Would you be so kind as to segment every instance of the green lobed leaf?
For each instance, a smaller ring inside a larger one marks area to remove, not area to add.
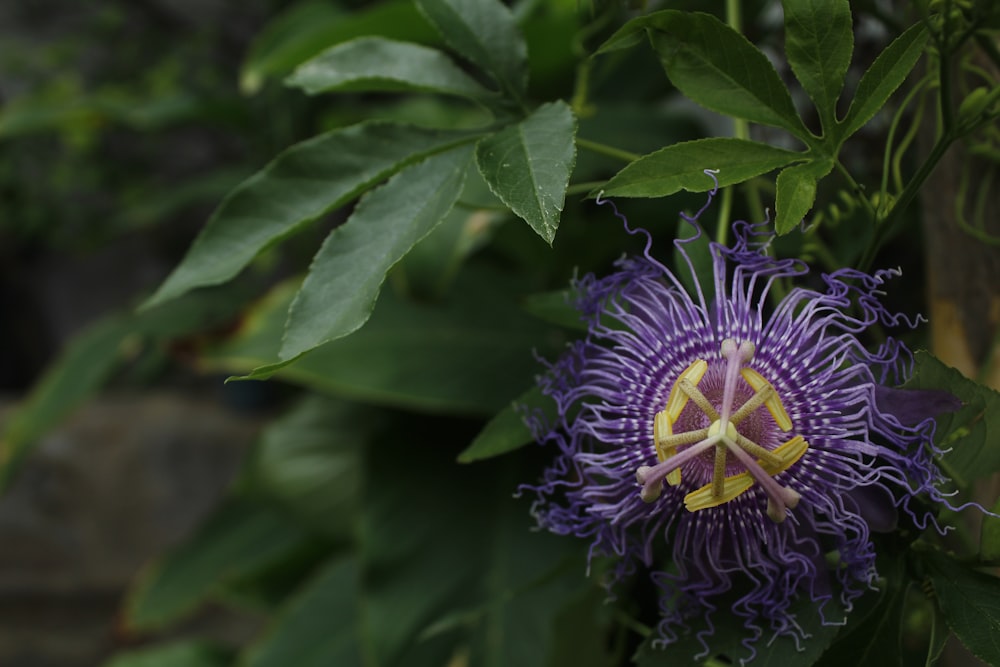
[[[904,81],[920,57],[927,42],[928,36],[926,29],[921,22],[910,28],[891,43],[877,58],[860,80],[850,107],[841,122],[840,137],[846,138],[858,131],[884,106],[891,95]]]
[[[498,0],[417,0],[416,5],[426,18],[438,31],[447,44],[461,55],[493,77],[506,95],[519,99],[523,96],[527,83],[527,51],[525,41],[509,9]]]
[[[332,45],[365,35],[374,35],[426,44],[432,44],[440,41],[434,31],[410,0],[382,2],[366,8],[346,11],[324,0],[308,0],[293,5],[265,26],[254,39],[240,73],[240,88],[244,93],[253,94],[261,88],[267,79],[284,77],[297,66]]]
[[[576,122],[570,107],[561,101],[543,105],[522,121],[479,141],[476,151],[476,160],[480,172],[494,194],[523,219],[550,245],[554,239],[565,198],[565,193],[576,157],[575,142]]]
[[[397,174],[385,184],[364,197],[346,222],[331,232],[314,258],[308,274],[291,307],[279,356],[283,360],[290,360],[322,344],[354,332],[366,322],[373,308],[387,271],[448,214],[461,191],[466,172],[471,166],[471,148],[464,147],[434,156]]]
[[[201,641],[186,640],[173,642],[165,644],[121,653],[104,663],[104,667],[227,667],[231,662],[229,651],[209,643]]]
[[[627,46],[637,31],[647,30],[653,47],[672,83],[686,96],[708,109],[750,121],[784,128],[805,142],[811,136],[802,123],[794,108],[789,92],[766,56],[743,36],[710,14],[673,10],[662,10],[630,21],[604,43],[598,53]]]
[[[263,638],[246,650],[239,664],[243,667],[325,667],[329,666],[346,667],[366,665],[359,624],[360,590],[360,575],[357,561],[349,556],[331,560],[283,609]]]
[[[384,122],[366,122],[318,136],[288,148],[266,167],[245,181],[226,197],[197,238],[182,261],[143,307],[147,308],[174,298],[192,289],[228,281],[249,263],[260,251],[333,208],[347,202],[372,185],[410,164],[430,155],[447,150],[472,139],[468,133],[429,129]]]
[[[534,436],[525,421],[525,415],[538,411],[542,412],[544,419],[555,419],[555,405],[551,398],[544,396],[539,388],[533,387],[519,396],[491,419],[473,441],[458,457],[459,463],[468,463],[493,457],[513,451],[534,442]]]
[[[853,32],[851,8],[848,0],[783,0],[785,31],[785,49],[789,64],[803,88],[817,106],[825,133],[835,129],[837,101],[841,93],[853,50]]]
[[[925,351],[918,351],[915,355],[914,373],[904,385],[905,389],[927,389],[948,391],[962,401],[962,407],[957,411],[938,415],[936,419],[935,443],[943,449],[948,450],[943,459],[947,467],[947,473],[960,486],[965,487],[974,479],[990,475],[1000,470],[1000,449],[997,445],[1000,429],[1000,393],[967,379],[957,370],[947,366]]]
[[[459,68],[444,54],[438,50],[407,42],[401,42],[378,37],[363,37],[339,44],[300,65],[286,81],[288,85],[301,88],[309,94],[345,89],[354,90],[411,90],[455,95],[476,100],[485,100],[495,96]]]
[[[939,552],[927,550],[921,552],[922,561],[926,566],[941,610],[950,628],[966,647],[975,655],[989,664],[1000,664],[1000,579],[974,570]]]
[[[695,140],[675,144],[641,157],[621,170],[601,188],[605,196],[644,197],[658,197],[671,195],[681,190],[700,192],[711,190],[716,183],[705,173],[706,169],[718,170],[716,176],[720,187],[736,184],[804,159],[802,154],[743,139],[721,137]]]
[[[776,183],[775,218],[775,228],[779,235],[786,234],[799,226],[814,204],[816,195],[817,181],[830,172],[833,167],[833,160],[823,159],[786,168],[779,173]]]
[[[215,586],[225,580],[247,575],[274,562],[302,545],[307,535],[274,508],[246,499],[234,499],[217,511],[200,529],[195,537],[164,557],[142,575],[129,595],[126,604],[126,622],[132,629],[143,630],[158,629],[191,611],[211,595]]]

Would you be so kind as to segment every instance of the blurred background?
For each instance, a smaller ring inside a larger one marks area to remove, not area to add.
[[[72,342],[88,335],[98,344],[71,373],[77,382],[106,380],[108,389],[43,438],[0,501],[0,665],[16,667],[93,666],[134,641],[118,621],[126,587],[150,558],[180,541],[213,508],[232,481],[265,415],[280,405],[267,384],[222,386],[222,376],[193,371],[181,336],[152,343],[138,335],[124,341],[106,335],[115,317],[126,317],[176,263],[223,194],[285,147],[311,130],[305,98],[272,85],[252,95],[240,88],[239,72],[253,40],[272,17],[292,3],[267,0],[175,0],[78,2],[0,2],[0,323],[0,421]],[[246,638],[248,620],[209,616],[192,621],[202,630],[236,641]],[[186,328],[232,319],[233,308],[196,317]],[[99,351],[102,337],[125,363]]]

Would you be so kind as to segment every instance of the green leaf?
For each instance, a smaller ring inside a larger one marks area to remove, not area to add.
[[[1000,664],[1000,579],[974,570],[941,553],[928,550],[920,553],[927,567],[937,600],[949,626],[967,648],[975,655],[989,664]]]
[[[373,308],[387,271],[448,214],[461,191],[466,172],[471,165],[471,148],[461,148],[432,157],[399,173],[388,182],[363,198],[347,221],[331,232],[315,257],[306,278],[291,307],[279,358],[290,360],[322,344],[354,332],[366,322]]]
[[[402,281],[414,295],[432,300],[444,298],[466,260],[478,250],[488,244],[507,217],[501,202],[493,195],[477,170],[473,169],[467,173],[465,187],[455,207],[436,228],[416,245],[411,250],[393,269],[393,277]]]
[[[491,504],[497,501],[498,478],[489,479],[479,467],[459,467],[447,459],[454,455],[442,449],[439,443],[412,441],[420,436],[402,427],[365,451],[376,483],[366,484],[361,549],[364,601],[361,613],[366,635],[372,638],[372,663],[380,665],[407,664],[403,657],[411,653],[420,636],[446,616],[475,605],[480,598],[484,576],[483,560],[493,521]],[[414,530],[414,522],[419,522],[420,530]]]
[[[935,441],[938,446],[948,451],[943,458],[949,476],[961,487],[967,487],[972,480],[990,475],[1000,470],[1000,448],[997,444],[1000,437],[1000,393],[967,379],[958,371],[945,365],[927,352],[919,351],[915,354],[915,369],[913,375],[904,385],[904,389],[927,389],[948,391],[962,401],[962,407],[958,411],[937,415],[936,422]]]
[[[203,641],[178,641],[162,645],[120,653],[104,664],[104,667],[225,667],[231,663],[229,652],[221,648]]]
[[[411,90],[455,95],[476,100],[488,99],[496,95],[483,87],[459,68],[446,56],[438,50],[411,43],[395,41],[377,37],[364,37],[336,45],[299,66],[286,81],[288,85],[301,88],[310,94],[338,90]]]
[[[267,79],[284,77],[297,66],[330,46],[359,36],[372,35],[427,44],[440,42],[435,32],[409,0],[394,2],[383,2],[368,8],[345,11],[328,2],[313,0],[296,4],[267,24],[254,39],[240,75],[240,88],[244,93],[252,94],[258,91]]]
[[[516,100],[523,96],[527,83],[527,51],[525,42],[509,9],[498,0],[417,0],[417,6],[427,19],[438,31],[447,44],[468,60],[481,68],[496,80],[503,92]]]
[[[923,24],[919,23],[910,28],[891,43],[878,57],[859,82],[851,105],[841,123],[840,137],[844,139],[855,133],[862,127],[884,106],[891,95],[904,81],[920,57],[927,42],[928,35]]]
[[[350,540],[355,532],[361,492],[361,450],[371,438],[373,413],[361,406],[333,401],[322,397],[312,396],[302,401],[289,413],[272,423],[263,433],[250,464],[250,474],[255,484],[321,534],[332,539]]]
[[[716,176],[720,187],[741,183],[754,177],[805,159],[803,154],[747,140],[723,137],[702,139],[675,144],[641,157],[621,170],[601,189],[606,196],[641,197],[659,197],[671,195],[681,190],[700,192],[712,190],[716,182],[705,173],[706,169],[718,170]]]
[[[369,187],[406,166],[429,155],[447,150],[472,139],[467,133],[427,129],[385,122],[367,122],[327,133],[293,146],[282,153],[266,167],[232,191],[212,216],[180,264],[143,307],[147,308],[176,297],[194,288],[222,283],[232,278],[262,250],[333,208],[347,202]]]
[[[544,321],[577,331],[586,331],[588,327],[581,314],[573,305],[575,294],[572,289],[564,289],[547,292],[532,294],[524,299],[524,308],[527,312]]]
[[[776,184],[775,217],[775,228],[779,235],[785,234],[798,227],[815,203],[817,181],[830,172],[833,166],[833,160],[825,159],[789,167],[779,173]]]
[[[369,663],[363,659],[364,651],[360,641],[361,636],[358,613],[360,605],[359,568],[354,558],[339,558],[333,560],[286,605],[263,639],[248,649],[240,663],[241,667],[326,667],[335,665],[339,667],[361,666]]]
[[[984,560],[993,562],[1000,561],[1000,499],[991,508],[992,515],[984,515],[983,520],[980,541],[980,558]]]
[[[635,32],[647,29],[653,47],[672,83],[686,96],[710,110],[755,122],[784,128],[805,142],[810,136],[794,109],[790,94],[767,57],[743,36],[715,17],[707,14],[674,10],[663,10],[633,20],[625,25],[602,46],[598,53],[619,48],[631,41]]]
[[[854,667],[887,667],[900,664],[900,633],[907,587],[890,582],[884,590],[867,593],[848,617],[847,623],[836,637],[836,641],[824,652],[815,667],[839,667],[848,663]]]
[[[575,141],[576,121],[568,105],[560,101],[541,106],[524,120],[480,141],[477,146],[476,159],[480,171],[493,193],[523,219],[550,245],[554,239],[570,175],[575,162]]]
[[[165,557],[143,574],[129,595],[126,606],[126,621],[130,627],[139,630],[158,629],[191,611],[210,596],[214,587],[224,581],[246,575],[269,565],[302,545],[307,535],[275,509],[247,500],[236,499],[223,507],[201,528],[196,536]]]
[[[606,646],[609,642],[607,627],[602,627],[596,618],[600,600],[584,597],[592,588],[583,575],[585,558],[581,545],[552,534],[529,531],[532,521],[525,505],[505,501],[490,522],[491,529],[484,537],[485,556],[480,566],[485,605],[474,626],[470,644],[470,664],[486,667],[550,667],[549,657],[560,641],[555,633],[557,620],[571,605],[589,602],[589,616],[575,632],[588,632],[593,644]]]
[[[456,283],[469,292],[458,292],[456,300],[444,307],[405,301],[390,291],[384,290],[368,324],[353,335],[325,344],[277,372],[277,377],[337,396],[420,411],[485,415],[495,414],[531,381],[538,368],[531,351],[552,352],[552,346],[546,343],[547,329],[520,309],[510,296],[490,290],[482,281],[493,281],[501,287],[503,278],[493,275],[479,279],[464,273]],[[274,359],[279,346],[285,314],[295,286],[287,284],[268,297],[249,316],[243,328],[230,341],[207,352],[201,361],[205,367],[241,373]],[[261,379],[263,370],[246,377]]]
[[[851,8],[848,0],[783,0],[785,31],[785,49],[789,64],[803,88],[817,106],[825,133],[835,129],[837,101],[841,93],[853,50],[853,32]]]
[[[551,398],[544,396],[539,388],[534,387],[521,395],[493,417],[465,450],[458,457],[459,463],[468,463],[494,457],[520,448],[534,442],[534,436],[525,421],[525,416],[541,412],[542,419],[551,420],[555,418],[555,405]]]

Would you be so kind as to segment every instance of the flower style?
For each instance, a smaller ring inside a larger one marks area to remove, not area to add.
[[[933,519],[912,501],[925,495],[936,502],[945,502],[937,486],[943,479],[934,464],[933,414],[953,407],[949,394],[903,391],[886,386],[905,380],[912,356],[900,342],[889,338],[874,352],[867,350],[858,337],[872,326],[916,323],[891,313],[879,301],[882,283],[898,271],[871,275],[847,268],[820,277],[826,291],[795,287],[772,308],[767,307],[776,280],[801,278],[810,272],[801,260],[775,259],[765,253],[770,236],[762,227],[738,221],[733,245],[710,243],[714,298],[699,284],[685,241],[675,241],[695,286],[690,295],[680,278],[650,256],[651,237],[642,256],[618,261],[617,272],[605,278],[586,276],[576,282],[576,304],[589,329],[539,381],[543,392],[555,400],[559,413],[555,424],[529,419],[539,442],[558,446],[558,455],[538,485],[524,487],[537,495],[532,510],[543,528],[592,540],[591,554],[613,555],[618,563],[613,579],[634,571],[637,563],[655,569],[664,565],[655,553],[664,540],[671,549],[672,567],[653,573],[661,590],[661,642],[677,640],[679,629],[700,616],[704,622],[698,636],[707,652],[715,613],[740,616],[747,630],[744,645],[752,658],[759,638],[787,634],[798,640],[804,634],[788,608],[798,596],[808,596],[820,609],[836,596],[845,608],[876,580],[871,530],[890,530],[903,509],[919,527]],[[681,216],[697,227],[696,217]]]

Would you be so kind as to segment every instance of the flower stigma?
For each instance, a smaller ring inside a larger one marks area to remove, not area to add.
[[[784,521],[787,509],[795,509],[800,499],[799,493],[775,480],[774,476],[793,466],[807,451],[808,443],[799,434],[775,445],[792,430],[793,424],[775,388],[763,375],[746,365],[753,359],[755,348],[751,342],[726,339],[721,344],[721,356],[724,364],[721,393],[698,387],[711,369],[709,361],[697,359],[680,374],[671,389],[664,409],[656,414],[653,421],[654,443],[658,461],[656,466],[640,466],[636,474],[641,500],[652,503],[663,493],[664,485],[677,486],[681,484],[681,468],[692,461],[703,461],[711,481],[685,495],[685,508],[692,512],[719,506],[734,499],[758,483],[768,497],[767,516],[777,523]],[[750,420],[763,409],[771,419]],[[752,393],[741,387],[740,378]],[[715,398],[714,404],[706,392]]]

